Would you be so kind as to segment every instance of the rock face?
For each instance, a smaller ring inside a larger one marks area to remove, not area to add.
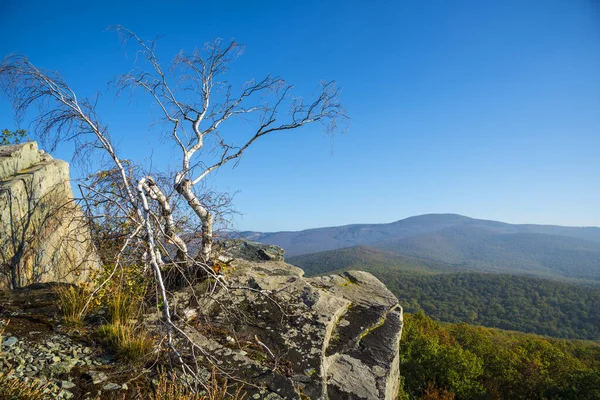
[[[334,326],[330,341],[325,351],[324,368],[327,379],[327,390],[330,399],[364,398],[369,399],[393,399],[397,397],[399,380],[399,344],[402,327],[402,310],[396,299],[379,280],[369,273],[358,271],[349,271],[337,275],[307,279],[310,284],[326,292],[347,300],[349,304]]]
[[[54,159],[43,151],[39,151],[35,142],[29,142],[18,145],[0,147],[0,288],[25,286],[32,283],[51,281],[65,281],[74,282],[86,278],[86,272],[98,265],[98,258],[93,250],[87,228],[83,223],[83,216],[81,210],[74,202],[69,180],[69,163]]]
[[[190,296],[191,290],[177,293],[174,299],[174,313],[186,322],[181,328],[201,347],[218,358],[220,367],[230,370],[247,381],[262,387],[253,394],[251,386],[246,388],[254,399],[393,399],[397,396],[399,380],[399,344],[402,328],[402,310],[393,294],[378,280],[367,272],[351,271],[326,277],[304,278],[302,269],[279,261],[250,261],[237,258],[224,271],[230,290],[205,282],[193,289],[195,293],[211,293],[205,296]],[[200,329],[188,329],[194,325]]]

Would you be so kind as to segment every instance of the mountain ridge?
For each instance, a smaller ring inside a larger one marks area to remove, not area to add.
[[[541,233],[579,238],[600,243],[600,227],[592,226],[579,227],[544,224],[514,224],[498,221],[473,218],[457,214],[446,213],[442,214],[426,214],[414,216],[388,223],[372,224],[352,224],[330,227],[313,228],[297,231],[279,231],[271,232],[243,231],[235,234],[248,239],[276,245],[285,249],[289,255],[297,255],[336,249],[358,245],[367,245],[389,239],[396,239],[434,231],[458,225],[466,225],[474,227],[481,226],[499,233]],[[301,245],[304,239],[316,245]],[[365,232],[369,232],[370,236],[365,237]],[[327,239],[319,242],[318,239]]]
[[[323,229],[340,228],[363,226],[390,225],[402,222],[433,217],[439,218],[437,217],[455,218],[465,220],[477,221],[496,224],[526,227],[534,227],[541,228],[545,227],[554,228],[579,229],[596,229],[600,230],[600,226],[592,225],[579,226],[569,225],[544,224],[522,223],[512,223],[494,220],[480,218],[476,218],[454,213],[429,213],[425,214],[421,214],[400,219],[392,222],[374,223],[354,223],[332,226],[322,226],[320,227],[295,230],[269,231],[265,232],[249,230],[238,232],[241,234],[245,233],[250,234],[258,234],[269,235],[277,233],[295,233],[319,230]]]
[[[402,256],[444,263],[455,267],[474,271],[515,274],[585,282],[596,284],[600,282],[600,227],[568,227],[555,225],[511,224],[498,221],[482,220],[454,214],[426,214],[384,224],[354,224],[337,227],[316,228],[297,232],[292,231],[267,233],[253,232],[243,232],[239,235],[249,239],[279,246],[285,249],[287,258],[361,246],[365,246]],[[348,256],[319,254],[320,260],[326,260],[329,256],[339,259]],[[367,255],[367,260],[378,259],[380,255]]]

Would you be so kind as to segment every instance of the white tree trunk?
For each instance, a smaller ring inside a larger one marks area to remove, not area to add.
[[[172,210],[167,198],[162,191],[156,184],[153,178],[148,176],[141,179],[139,185],[140,188],[151,198],[157,202],[161,210],[162,217],[164,218],[164,233],[176,247],[177,256],[176,257],[177,261],[188,263],[189,259],[187,246],[185,242],[175,231],[175,223],[173,219]]]
[[[202,262],[206,262],[210,261],[213,241],[213,225],[214,217],[200,201],[192,190],[192,184],[190,180],[184,180],[175,186],[176,191],[181,195],[182,195],[192,209],[201,220],[202,228],[202,247],[199,253]]]

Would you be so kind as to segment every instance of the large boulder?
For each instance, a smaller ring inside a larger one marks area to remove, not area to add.
[[[393,294],[382,283],[369,273],[352,271],[326,277],[304,278],[302,269],[281,261],[253,261],[237,258],[223,272],[229,290],[211,280],[176,294],[173,300],[174,314],[182,320],[182,328],[193,341],[214,357],[219,367],[254,385],[246,387],[253,399],[394,399],[398,392],[399,376],[399,344],[402,328],[402,310]]]
[[[44,151],[39,151],[35,142],[30,142],[18,145],[0,147],[0,287],[24,286],[32,283],[54,281],[65,281],[74,282],[85,280],[89,271],[98,266],[99,261],[92,245],[82,212],[74,201],[69,179],[69,165],[64,161],[54,159]]]
[[[219,257],[224,261],[229,262],[234,259],[243,259],[249,261],[261,262],[268,261],[283,261],[285,252],[281,247],[239,239],[229,239],[219,243],[218,247],[220,252]]]

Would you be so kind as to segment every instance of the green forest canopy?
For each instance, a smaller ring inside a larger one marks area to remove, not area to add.
[[[398,298],[405,311],[412,312],[423,310],[433,318],[448,322],[460,322],[540,334],[564,338],[600,340],[600,288],[590,287],[539,278],[475,272],[451,273],[457,269],[445,263],[394,254],[361,246],[288,258],[292,264],[302,267],[308,275],[329,274],[336,271],[355,269],[371,272],[383,282]]]
[[[420,312],[414,315],[406,313],[400,351],[402,383],[400,399],[596,399],[600,398],[600,345],[592,342],[552,339],[535,335],[472,326],[467,324],[446,324],[437,322]]]

